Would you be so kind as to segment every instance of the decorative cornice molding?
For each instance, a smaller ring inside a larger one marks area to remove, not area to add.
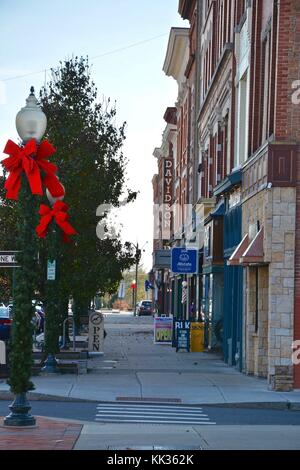
[[[167,76],[172,76],[177,81],[179,77],[180,68],[181,69],[186,51],[189,46],[189,28],[181,28],[173,27],[170,31],[169,41],[168,43],[166,55],[163,67],[163,70]]]

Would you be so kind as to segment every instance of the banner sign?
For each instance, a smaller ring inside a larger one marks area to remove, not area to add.
[[[120,283],[118,294],[118,298],[120,299],[124,299],[125,297],[125,289],[126,285],[125,287],[125,282],[123,279]]]
[[[173,318],[171,317],[155,317],[154,320],[154,344],[171,344],[172,342],[172,336]]]
[[[198,250],[194,249],[178,248],[172,248],[171,253],[171,269],[173,273],[182,274],[193,274],[197,273],[198,269]]]

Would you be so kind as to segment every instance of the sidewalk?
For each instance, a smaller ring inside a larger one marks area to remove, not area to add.
[[[36,427],[30,428],[21,428],[3,427],[3,418],[0,419],[0,450],[72,450],[79,436],[83,426],[79,424],[70,423],[66,421],[59,421],[38,417]]]
[[[188,404],[215,404],[219,405],[240,404],[289,406],[290,403],[300,408],[300,390],[291,392],[276,392],[268,390],[267,380],[245,375],[225,364],[219,356],[211,353],[197,353],[177,352],[170,345],[153,345],[152,320],[148,317],[135,318],[124,315],[115,315],[106,317],[105,327],[108,333],[105,343],[104,356],[88,359],[88,375],[61,375],[32,377],[36,388],[34,392],[28,394],[29,399],[42,399],[52,397],[62,400],[112,401],[111,402],[124,400],[170,402]],[[6,382],[3,378],[0,382],[0,398],[11,398]]]
[[[152,318],[135,318],[124,315],[107,316],[105,326],[108,334],[106,338],[104,356],[94,357],[88,361],[89,373],[84,375],[61,375],[32,377],[36,388],[34,392],[28,393],[29,400],[58,400],[67,401],[124,402],[133,401],[176,404],[211,404],[223,406],[272,407],[300,409],[300,390],[288,393],[271,392],[268,388],[266,380],[247,376],[226,365],[219,356],[211,353],[195,353],[177,352],[169,345],[153,345]],[[103,423],[87,422],[37,417],[37,429],[16,429],[0,427],[0,449],[54,449],[97,450],[163,450],[268,449],[272,450],[285,449],[299,449],[300,426],[260,425],[245,426],[241,425],[225,425],[210,426],[194,425]],[[5,380],[0,380],[0,398],[12,398]]]

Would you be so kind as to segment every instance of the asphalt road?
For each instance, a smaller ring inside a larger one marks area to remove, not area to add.
[[[241,408],[204,406],[201,411],[209,417],[209,419],[217,425],[300,425],[300,411],[289,410]],[[59,418],[95,422],[99,404],[88,402],[62,402],[40,401],[31,401],[32,408],[31,413],[36,416],[55,417]],[[9,412],[8,405],[12,402],[0,400],[0,416],[6,416]],[[153,405],[158,415],[163,405]],[[126,419],[119,415],[119,423]],[[193,407],[184,407],[190,413]],[[179,406],[180,410],[177,411],[182,411],[182,406]],[[110,405],[106,402],[105,406]]]

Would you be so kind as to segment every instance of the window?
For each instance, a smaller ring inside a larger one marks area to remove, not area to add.
[[[263,43],[262,54],[262,85],[261,89],[262,93],[261,99],[262,101],[262,110],[261,133],[261,145],[268,139],[269,135],[269,110],[270,87],[271,71],[271,45],[270,34],[268,34],[267,37]]]
[[[237,89],[237,104],[236,108],[237,130],[236,135],[235,158],[235,166],[242,165],[246,158],[248,153],[248,145],[249,105],[249,89],[248,70],[239,82]]]

